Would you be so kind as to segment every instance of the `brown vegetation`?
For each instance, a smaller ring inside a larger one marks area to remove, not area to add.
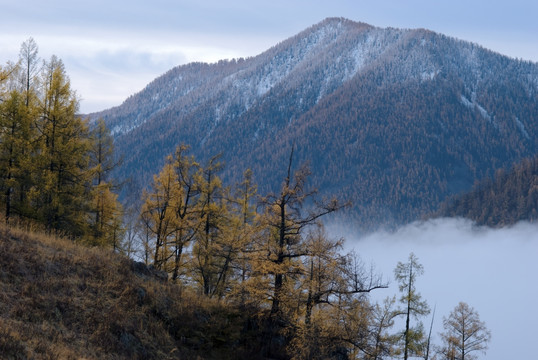
[[[101,249],[90,249],[62,239],[1,227],[0,233],[0,358],[5,359],[168,359],[198,358],[203,359],[249,358],[257,343],[249,338],[247,325],[255,323],[245,311],[241,312],[217,301],[196,296],[174,284],[163,282],[153,276],[145,266]]]

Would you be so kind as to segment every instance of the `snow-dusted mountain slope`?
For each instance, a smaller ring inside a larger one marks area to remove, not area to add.
[[[235,181],[246,167],[252,168],[263,192],[280,185],[284,163],[293,142],[297,147],[297,162],[310,162],[313,183],[323,191],[354,200],[353,211],[362,223],[369,222],[406,221],[432,209],[447,196],[469,188],[475,179],[490,175],[495,169],[536,153],[538,126],[538,64],[511,59],[478,46],[424,30],[383,29],[338,18],[329,18],[253,58],[224,61],[213,64],[194,63],[174,68],[125,101],[122,105],[91,116],[104,118],[114,134],[118,150],[126,159],[119,175],[137,179],[144,183],[162,166],[163,160],[180,143],[189,143],[194,154],[202,160],[221,151],[227,164],[222,176]]]

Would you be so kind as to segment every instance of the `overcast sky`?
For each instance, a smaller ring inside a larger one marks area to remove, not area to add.
[[[153,79],[175,66],[194,61],[212,62],[226,58],[254,56],[283,40],[328,17],[343,17],[381,27],[414,28],[425,28],[479,44],[496,51],[510,56],[538,62],[538,2],[530,0],[317,0],[273,0],[260,2],[243,0],[173,0],[131,1],[97,0],[88,1],[56,0],[0,0],[0,63],[16,59],[22,42],[31,36],[38,42],[41,57],[48,59],[54,53],[64,61],[73,86],[81,99],[81,111],[85,113],[118,105],[128,96],[140,90]]]

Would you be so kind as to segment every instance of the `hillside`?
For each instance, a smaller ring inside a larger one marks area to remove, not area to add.
[[[519,221],[536,221],[538,217],[538,157],[526,159],[509,170],[500,170],[496,172],[494,179],[487,179],[476,184],[472,191],[448,200],[442,204],[435,216],[454,217],[463,217],[471,219],[480,225],[497,226],[513,225]]]
[[[222,359],[253,358],[247,349],[255,348],[257,343],[243,328],[247,315],[217,302],[191,295],[172,284],[164,283],[157,277],[159,273],[107,251],[78,246],[70,242],[2,228],[0,230],[0,340],[0,359],[11,359]]]
[[[174,68],[117,107],[91,116],[104,119],[114,134],[117,150],[125,160],[117,175],[144,188],[162,165],[165,157],[181,143],[190,144],[193,155],[203,162],[219,152],[226,166],[221,175],[230,184],[239,181],[244,169],[251,168],[261,194],[276,190],[284,176],[275,169],[283,169],[294,143],[296,147],[296,162],[311,164],[313,184],[326,196],[334,195],[354,203],[350,215],[365,228],[410,221],[434,210],[447,197],[470,189],[475,181],[492,175],[495,170],[535,154],[538,149],[538,65],[506,57],[473,44],[421,29],[384,29],[343,19],[327,19],[255,57],[209,64],[195,63]]]

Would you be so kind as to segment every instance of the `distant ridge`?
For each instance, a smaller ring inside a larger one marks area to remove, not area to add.
[[[501,169],[495,173],[494,179],[487,179],[475,185],[472,191],[448,200],[442,204],[441,209],[434,215],[445,217],[464,217],[472,220],[479,225],[485,225],[496,227],[513,225],[520,221],[529,221],[534,222],[538,220],[538,157],[530,159],[525,159],[509,170]]]
[[[248,59],[224,60],[214,64],[193,63],[172,69],[119,106],[90,116],[103,117],[115,135],[117,150],[126,158],[118,175],[144,186],[161,167],[165,156],[181,143],[189,143],[193,155],[202,160],[221,152],[227,167],[221,175],[230,182],[238,181],[244,169],[251,168],[262,193],[279,186],[292,143],[297,144],[296,164],[308,162],[312,170],[312,183],[325,195],[333,194],[352,201],[354,205],[349,215],[365,228],[407,222],[433,210],[448,196],[471,189],[474,182],[537,152],[538,118],[538,64],[509,58],[476,45],[422,29],[384,29],[340,18],[329,18],[278,44],[259,55]]]

